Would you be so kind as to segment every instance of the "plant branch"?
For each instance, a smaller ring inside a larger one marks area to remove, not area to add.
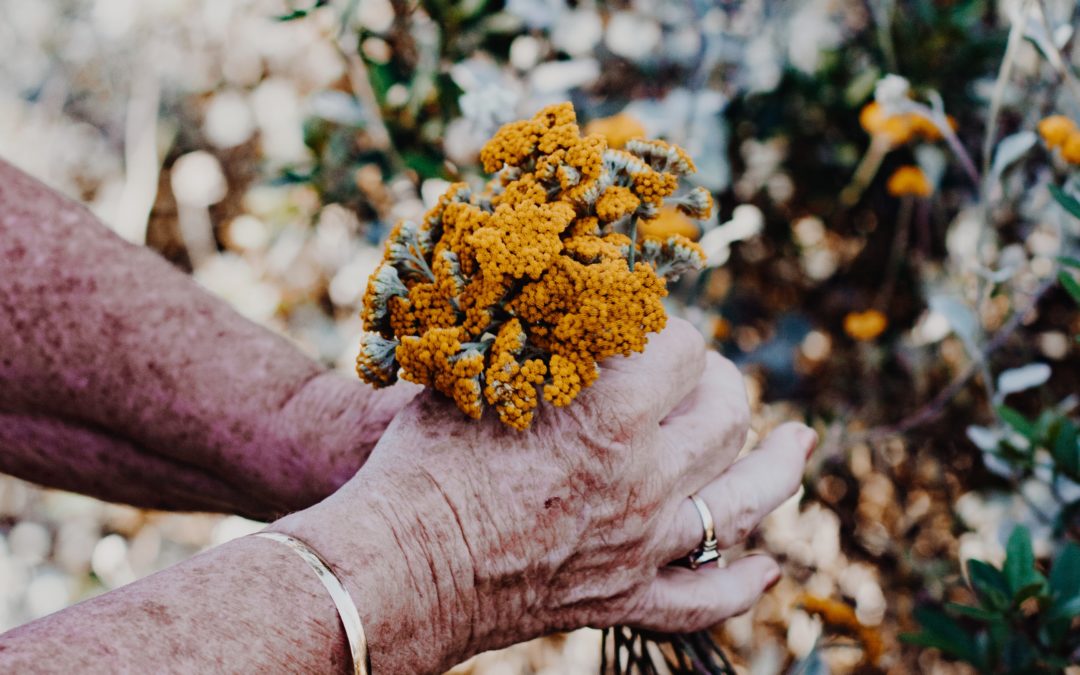
[[[984,371],[984,365],[991,354],[1003,346],[1022,324],[1024,319],[1038,304],[1048,291],[1056,285],[1056,277],[1052,276],[1047,281],[1043,282],[1033,295],[1031,301],[1021,311],[1017,311],[1002,328],[998,330],[986,345],[979,356],[973,359],[949,385],[914,413],[891,425],[879,426],[849,437],[849,443],[859,442],[865,440],[877,441],[904,433],[938,418],[952,400],[968,383],[975,375]]]

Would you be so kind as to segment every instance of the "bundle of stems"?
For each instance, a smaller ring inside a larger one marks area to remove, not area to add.
[[[616,626],[602,631],[600,675],[698,675],[735,675],[735,670],[721,648],[708,630],[682,634],[664,634],[623,626]]]

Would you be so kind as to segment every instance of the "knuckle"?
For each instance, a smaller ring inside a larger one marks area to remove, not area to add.
[[[636,595],[626,600],[621,607],[617,607],[613,613],[615,620],[610,623],[619,623],[640,624],[654,618],[659,611],[656,600],[656,594],[653,586],[645,586]]]
[[[744,439],[749,430],[751,422],[751,414],[749,404],[744,396],[737,399],[732,402],[730,416],[736,430]]]
[[[751,512],[747,509],[743,509],[734,520],[732,533],[735,542],[742,542],[747,538],[757,525],[756,513]]]
[[[735,363],[718,352],[710,350],[709,355],[710,360],[714,362],[719,373],[724,377],[733,378],[737,377],[741,379],[742,375]]]
[[[687,554],[700,542],[702,534],[702,525],[696,512],[690,514],[679,508],[674,516],[656,527],[653,561],[658,565],[665,565]],[[675,523],[674,532],[668,527],[668,523]]]
[[[678,318],[670,318],[668,328],[672,339],[683,354],[685,354],[687,359],[700,363],[705,363],[707,349],[704,338],[700,332],[688,321]]]
[[[734,545],[745,540],[756,527],[760,516],[759,499],[741,490],[739,494],[733,495],[729,502],[729,512],[726,519],[726,526],[722,532],[717,533],[718,538],[722,538],[727,546]]]

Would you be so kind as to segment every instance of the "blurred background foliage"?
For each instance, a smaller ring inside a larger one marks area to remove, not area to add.
[[[639,133],[684,145],[700,167],[694,180],[714,193],[719,213],[703,227],[668,213],[654,227],[693,234],[709,252],[709,268],[674,287],[668,310],[691,321],[746,373],[759,435],[784,419],[803,418],[824,437],[799,495],[774,514],[748,543],[782,559],[786,577],[751,611],[715,632],[742,672],[1059,672],[1076,664],[1080,585],[1080,447],[1077,443],[1080,191],[1075,169],[1080,149],[1040,133],[1040,121],[1054,113],[1080,120],[1078,8],[1071,0],[673,0],[604,2],[581,0],[159,0],[0,0],[0,155],[87,204],[121,236],[156,249],[253,320],[281,332],[318,359],[349,371],[356,353],[360,294],[380,255],[379,241],[399,218],[417,218],[451,180],[479,181],[477,150],[498,126],[554,101],[571,100],[587,128],[616,142]],[[0,478],[0,630],[128,581],[258,526],[238,518],[141,512]],[[582,631],[475,658],[460,673],[593,673],[599,661],[597,632]]]

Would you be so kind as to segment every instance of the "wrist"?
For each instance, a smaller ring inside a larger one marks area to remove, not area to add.
[[[246,454],[262,457],[262,469],[253,475],[253,498],[261,512],[279,515],[301,510],[318,503],[338,490],[361,468],[380,437],[393,413],[381,410],[376,392],[360,382],[331,371],[324,371],[308,378],[296,387],[278,409],[267,411],[262,433],[251,442]]]
[[[476,610],[470,557],[453,514],[442,504],[416,497],[428,493],[430,486],[410,485],[408,479],[398,480],[388,488],[385,478],[376,486],[362,474],[328,500],[276,522],[267,529],[299,537],[328,561],[357,606],[366,634],[373,672],[441,672],[478,650],[473,644],[472,629]]]

